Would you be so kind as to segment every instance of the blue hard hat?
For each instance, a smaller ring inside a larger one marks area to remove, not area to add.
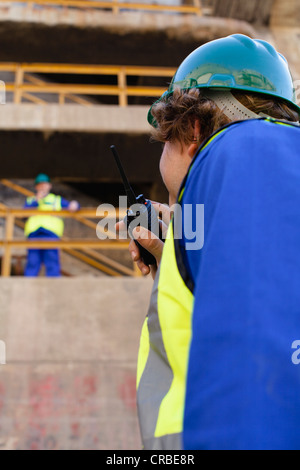
[[[281,99],[289,105],[300,115],[300,109],[296,101],[295,91],[291,74],[287,61],[284,56],[277,52],[273,46],[265,41],[251,38],[241,34],[235,34],[230,36],[209,42],[199,47],[186,57],[177,70],[168,89],[156,103],[162,99],[167,100],[172,94],[175,88],[186,90],[193,88],[203,88],[229,90],[239,90],[260,93]],[[148,116],[149,123],[155,125],[150,108]]]
[[[42,173],[38,175],[35,180],[35,185],[42,183],[50,183],[51,181],[49,176],[45,174]]]

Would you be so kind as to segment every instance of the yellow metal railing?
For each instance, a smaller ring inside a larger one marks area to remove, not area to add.
[[[139,274],[135,268],[130,269],[122,264],[109,258],[96,250],[102,249],[109,250],[128,250],[128,240],[114,239],[99,240],[97,237],[89,238],[75,239],[63,238],[60,240],[33,240],[26,239],[18,240],[14,239],[14,229],[15,225],[23,229],[24,224],[21,220],[37,214],[36,209],[19,209],[9,208],[2,204],[0,206],[0,218],[5,219],[5,230],[3,240],[0,241],[0,247],[3,251],[1,270],[1,274],[4,278],[10,276],[11,271],[12,249],[27,249],[31,248],[42,249],[48,249],[55,248],[62,249],[71,255],[97,269],[99,269],[109,275],[115,276],[126,275],[135,276]],[[104,210],[102,214],[94,208],[84,208],[75,213],[64,211],[59,211],[59,217],[66,218],[74,218],[81,222],[89,218],[99,218],[108,217],[108,212]],[[45,214],[48,215],[58,216],[57,211],[39,211],[39,215]],[[124,213],[116,211],[112,216],[122,217]],[[80,252],[75,250],[81,250]]]
[[[16,104],[22,103],[23,99],[40,104],[47,104],[46,100],[41,98],[37,95],[46,94],[57,95],[59,104],[64,104],[67,98],[84,105],[90,105],[94,103],[76,95],[101,96],[114,96],[118,97],[118,102],[120,106],[128,106],[128,97],[136,96],[145,97],[159,97],[167,87],[147,86],[128,86],[128,77],[143,77],[166,78],[166,82],[170,81],[174,74],[176,69],[167,67],[128,66],[102,65],[43,64],[39,63],[0,63],[0,72],[9,72],[14,74],[14,80],[12,83],[6,82],[5,85],[6,92],[13,92],[13,102]],[[88,84],[58,83],[46,82],[43,78],[43,74],[47,74],[47,80],[51,74],[60,75],[60,74],[79,75],[85,75],[107,77],[113,77],[117,85],[106,84],[92,85]],[[39,74],[38,78],[31,74]]]
[[[201,5],[201,0],[193,0],[191,5],[187,4],[179,5],[167,5],[157,2],[151,4],[143,3],[138,1],[134,3],[124,1],[124,2],[116,0],[107,1],[81,0],[37,0],[20,2],[20,0],[0,0],[0,2],[11,3],[24,3],[29,7],[35,5],[62,7],[66,8],[71,7],[81,9],[102,9],[109,10],[116,14],[125,10],[132,10],[156,12],[164,12],[186,14],[192,14],[202,16],[203,12]]]
[[[131,269],[103,254],[89,247],[84,247],[79,251],[72,248],[65,248],[64,252],[92,267],[105,273],[106,274],[114,276],[126,275],[133,276],[140,276],[140,273],[135,263],[133,263],[133,269]],[[31,196],[35,196],[33,192],[7,179],[1,179],[0,183],[14,191],[26,197]],[[82,211],[79,213],[68,213],[68,217],[71,217],[80,223],[91,229],[96,233],[97,228],[97,224],[92,220],[86,216],[82,216]],[[125,209],[116,209],[113,215],[117,218],[124,218],[126,211]],[[93,208],[85,211],[85,214],[90,214],[91,218],[99,217],[99,214],[97,210]],[[15,217],[14,225],[24,230],[24,222]],[[4,204],[0,202],[0,210],[6,215],[10,209]],[[9,230],[9,225],[8,223],[6,233],[8,229],[8,238],[6,235],[6,240],[12,242],[11,234]],[[107,236],[115,237],[115,234],[107,230]],[[103,243],[98,247],[103,249]],[[11,261],[7,261],[7,265],[8,267]],[[28,217],[28,209],[26,214]],[[17,209],[18,212],[21,209]]]

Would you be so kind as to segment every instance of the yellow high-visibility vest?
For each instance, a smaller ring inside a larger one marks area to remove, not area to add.
[[[59,237],[62,237],[64,230],[64,223],[62,219],[58,217],[52,216],[42,215],[30,216],[26,222],[24,232],[26,237],[38,230],[39,228],[43,228],[50,231],[54,233]],[[61,197],[51,193],[41,200],[38,201],[38,206],[37,211],[41,210],[44,211],[62,211]],[[27,198],[27,203],[30,204],[36,198],[31,197]]]

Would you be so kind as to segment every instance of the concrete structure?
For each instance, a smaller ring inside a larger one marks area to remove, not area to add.
[[[0,300],[2,307],[0,314],[0,340],[6,344],[6,365],[0,365],[0,450],[19,449],[102,449],[128,450],[141,448],[137,419],[135,397],[136,363],[140,332],[146,314],[152,281],[148,279],[88,279],[84,278],[56,280],[11,278],[0,282]]]
[[[69,8],[62,9],[49,6],[42,8],[33,4],[0,3],[0,61],[40,62],[162,66],[176,67],[191,50],[207,41],[237,32],[269,40],[288,58],[296,81],[300,79],[299,60],[300,56],[298,11],[296,0],[283,1],[277,0],[227,0],[202,0],[206,11],[210,11],[210,16],[185,15],[139,11],[121,11],[117,15],[110,11]],[[10,178],[29,178],[43,164],[46,171],[62,180],[112,182],[120,182],[118,174],[110,163],[109,147],[112,142],[119,145],[131,182],[144,184],[152,197],[164,195],[158,168],[160,145],[149,145],[149,128],[147,124],[145,100],[138,97],[133,98],[135,105],[126,110],[113,105],[110,97],[101,97],[95,101],[101,106],[83,107],[75,105],[18,105],[8,104],[0,107],[0,131],[3,159],[0,176]],[[142,86],[149,84],[150,77],[131,77],[132,83]],[[49,75],[46,80],[64,80],[61,76]],[[48,162],[51,155],[56,155],[55,166]],[[80,77],[84,83],[98,78]],[[169,79],[165,79],[158,85],[167,87]],[[68,80],[76,82],[77,78],[68,76]],[[28,164],[24,164],[24,147]]]
[[[2,357],[5,345],[6,365],[0,356],[0,449],[140,449],[135,400],[135,372],[140,330],[146,314],[152,281],[147,279],[91,277],[89,273],[78,278],[48,279],[23,279],[16,277],[0,280],[0,352]],[[300,79],[300,28],[298,0],[202,0],[205,7],[210,10],[212,16],[180,15],[121,11],[118,15],[104,11],[48,8],[44,9],[0,2],[0,61],[19,62],[51,62],[87,64],[144,65],[176,67],[191,50],[209,40],[237,32],[266,39],[273,43],[289,60],[295,79]],[[1,177],[30,179],[43,169],[58,181],[97,183],[96,198],[106,202],[104,187],[107,183],[115,194],[120,179],[109,149],[112,142],[118,147],[131,182],[153,198],[163,200],[158,165],[161,146],[149,144],[149,129],[146,119],[147,106],[137,98],[134,106],[120,108],[100,99],[95,106],[62,105],[7,104],[0,107]],[[141,87],[148,81],[136,76],[135,80]],[[59,80],[58,76],[48,76],[47,80]],[[7,193],[2,192],[1,197],[7,202]]]
[[[274,0],[271,18],[271,26],[273,27],[298,28],[300,27],[300,19],[299,0],[286,0],[282,1],[278,0]]]
[[[110,12],[90,10],[66,9],[62,11],[53,7],[46,7],[42,9],[28,8],[24,6],[12,5],[4,12],[0,5],[1,24],[0,31],[0,39],[2,46],[0,50],[0,61],[44,62],[46,57],[48,62],[99,64],[175,66],[197,45],[220,36],[238,32],[251,35],[253,29],[248,23],[232,19],[228,20],[212,17],[199,17],[195,15],[184,15],[164,13],[152,13],[141,11],[122,11],[117,15]]]
[[[240,0],[203,0],[203,4],[211,8],[211,14],[218,17],[239,19],[257,25],[268,25],[272,11],[274,0],[246,0],[248,1]]]
[[[209,40],[236,32],[253,35],[255,30],[249,23],[232,19],[222,19],[213,17],[137,11],[121,11],[117,14],[107,11],[60,9],[49,6],[44,8],[1,2],[0,7],[0,61],[19,62],[38,62],[162,66],[177,67],[180,62],[191,50]],[[165,197],[158,167],[161,145],[149,145],[149,129],[146,121],[145,102],[136,96],[134,102],[142,108],[132,107],[130,111],[114,109],[80,109],[73,105],[43,107],[26,105],[6,105],[0,108],[0,135],[4,156],[0,176],[8,178],[29,178],[42,163],[51,176],[75,181],[86,180],[120,182],[118,174],[110,163],[109,146],[113,143],[119,146],[130,180],[134,183],[144,184],[151,197]],[[131,77],[134,83],[143,86],[149,84],[149,77]],[[97,101],[102,106],[110,100],[102,98]],[[63,78],[54,75],[46,78],[57,81]],[[165,79],[159,86],[167,87],[170,79]],[[56,155],[54,166],[49,161],[50,155]],[[24,164],[23,148],[26,148],[27,165]],[[86,83],[89,77],[80,77]],[[152,103],[154,99],[148,99],[147,103]]]
[[[300,15],[299,0],[284,0],[286,1],[275,0],[273,6],[272,15],[270,21],[270,31],[271,37],[274,43],[283,54],[287,57],[295,80],[297,81],[296,85],[299,103],[300,103]]]

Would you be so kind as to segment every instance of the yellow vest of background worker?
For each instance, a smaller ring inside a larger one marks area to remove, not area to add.
[[[26,223],[24,232],[26,237],[38,230],[39,228],[43,228],[54,233],[59,237],[62,237],[64,230],[64,223],[61,218],[50,215],[38,215],[29,217]],[[62,211],[61,197],[50,193],[44,198],[36,202],[38,203],[37,211]],[[34,197],[27,198],[27,203],[29,204],[36,200]]]

